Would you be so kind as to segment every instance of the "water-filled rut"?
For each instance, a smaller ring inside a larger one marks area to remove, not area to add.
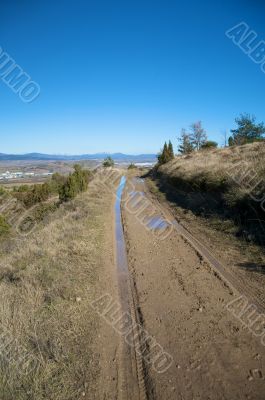
[[[119,378],[119,394],[118,399],[125,400],[143,400],[147,399],[146,392],[144,371],[142,358],[139,349],[140,334],[139,329],[139,317],[137,313],[137,306],[133,290],[133,284],[131,281],[128,265],[126,247],[122,222],[121,205],[124,188],[126,184],[126,177],[122,176],[116,193],[115,210],[115,229],[116,251],[116,257],[117,275],[119,295],[122,315],[122,322],[124,330],[124,335],[121,335]]]

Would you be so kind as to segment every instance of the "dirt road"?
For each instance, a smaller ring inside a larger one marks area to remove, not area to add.
[[[264,287],[262,277],[250,280],[249,275],[237,274],[235,269],[213,256],[214,245],[208,253],[200,235],[188,235],[176,222],[167,202],[161,203],[148,188],[146,181],[130,173],[121,179],[122,170],[99,170],[99,178],[92,181],[87,192],[57,208],[29,236],[7,239],[1,243],[1,360],[0,399],[69,400],[77,399],[98,400],[245,399],[264,400],[264,376],[265,338],[259,333],[265,330],[265,317],[261,318],[253,306],[244,310],[236,298],[243,293],[253,302],[257,302],[258,310],[264,313]],[[28,368],[29,360],[36,362],[37,368]],[[111,188],[109,184],[113,173],[115,178]]]
[[[125,238],[128,267],[118,284],[121,303],[126,304],[122,311],[129,314],[135,340],[130,341],[122,328],[118,335],[123,346],[119,366],[123,371],[122,385],[118,386],[117,398],[124,399],[198,399],[248,399],[263,400],[265,391],[264,374],[265,348],[258,337],[254,336],[225,306],[238,296],[202,257],[176,229],[172,230],[167,224],[168,212],[151,197],[143,180],[138,178],[129,178],[124,190],[122,200],[122,219]],[[149,343],[154,343],[163,351],[167,358],[159,364],[151,354],[153,348]],[[121,256],[117,253],[116,260]]]

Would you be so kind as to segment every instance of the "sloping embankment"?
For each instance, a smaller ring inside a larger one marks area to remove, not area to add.
[[[183,208],[191,211],[195,214],[208,218],[218,218],[222,221],[232,220],[235,225],[235,235],[244,236],[246,240],[254,242],[260,245],[264,245],[265,239],[265,203],[265,168],[264,164],[265,152],[265,143],[254,143],[242,146],[196,152],[183,156],[179,156],[170,162],[153,171],[153,177],[158,179],[160,190],[166,193],[167,197]]]

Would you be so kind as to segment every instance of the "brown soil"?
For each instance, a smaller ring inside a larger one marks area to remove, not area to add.
[[[135,302],[137,302],[137,311],[143,327],[173,358],[173,365],[163,373],[157,373],[152,364],[145,365],[145,383],[147,398],[154,399],[260,399],[264,399],[265,384],[263,378],[265,374],[264,363],[265,349],[258,338],[254,337],[248,329],[243,327],[242,323],[226,309],[226,305],[238,296],[238,291],[231,288],[215,270],[187,240],[175,230],[163,241],[154,230],[147,229],[145,217],[131,213],[130,200],[123,202],[123,218],[127,247],[130,276],[133,282]],[[156,215],[160,214],[170,218],[170,212],[164,205],[157,203],[141,180],[133,181],[136,191],[145,192],[145,196],[150,202],[145,214],[156,208]],[[131,185],[127,185],[127,194],[124,199],[130,198]]]

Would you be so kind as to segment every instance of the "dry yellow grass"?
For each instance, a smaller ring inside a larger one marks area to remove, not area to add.
[[[47,217],[47,220],[39,225],[38,230],[26,237],[14,237],[1,244],[0,280],[0,400],[49,400],[68,400],[77,399],[92,393],[98,372],[98,358],[92,354],[93,341],[97,334],[98,323],[89,306],[91,299],[96,298],[99,276],[102,271],[102,249],[104,245],[105,226],[110,217],[111,195],[101,188],[101,194],[94,188],[79,196],[73,201],[63,205]]]
[[[235,147],[231,147],[220,149],[206,150],[192,153],[188,155],[178,156],[170,162],[160,167],[160,171],[171,176],[182,176],[185,178],[192,178],[203,174],[215,177],[227,177],[234,174],[236,177],[240,164],[244,163],[244,168],[260,175],[264,174],[265,170],[264,160],[265,158],[265,143],[253,143]]]
[[[178,156],[173,160],[157,169],[157,175],[162,185],[171,184],[171,192],[181,207],[208,218],[220,218],[220,227],[224,227],[223,221],[229,219],[236,223],[237,228],[236,235],[245,237],[249,240],[264,245],[265,241],[265,217],[264,213],[265,205],[265,167],[264,163],[265,155],[265,143],[259,142],[251,144],[221,149],[203,150],[183,156]]]

